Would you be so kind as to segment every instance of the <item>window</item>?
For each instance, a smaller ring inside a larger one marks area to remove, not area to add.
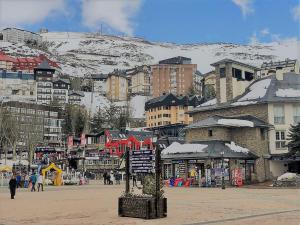
[[[232,77],[237,78],[237,80],[243,80],[242,75],[242,71],[238,69],[234,68],[232,68]]]
[[[249,81],[253,80],[254,76],[254,74],[249,72],[245,71],[245,80]],[[264,74],[263,73],[263,75],[264,75]]]
[[[210,128],[208,131],[208,136],[211,137],[213,136],[213,132]]]
[[[284,113],[284,106],[282,105],[274,105],[274,124],[284,124],[285,120]]]
[[[276,149],[281,149],[286,147],[285,142],[285,131],[276,131]]]
[[[295,124],[300,123],[300,104],[298,105],[294,105],[293,109],[294,107],[294,122]]]
[[[220,77],[221,78],[225,78],[226,76],[226,68],[224,67],[225,68],[221,68],[219,69]]]

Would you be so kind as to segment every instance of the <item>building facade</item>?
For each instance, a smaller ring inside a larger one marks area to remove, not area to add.
[[[92,91],[99,93],[100,93],[100,94],[105,96],[107,91],[107,81],[106,83],[108,76],[107,74],[93,74],[92,73],[91,78],[93,81],[93,86]]]
[[[293,73],[287,73],[279,77],[280,79],[275,75],[266,77],[266,78],[257,80],[250,85],[242,94],[229,101],[222,103],[217,102],[199,107],[190,112],[192,113],[194,122],[201,121],[209,118],[213,115],[232,116],[242,116],[249,115],[257,118],[272,126],[268,131],[266,137],[268,144],[268,146],[263,149],[264,155],[262,157],[268,161],[264,161],[269,165],[270,177],[276,177],[287,171],[300,172],[300,166],[298,162],[287,159],[288,152],[288,135],[291,125],[299,123],[300,109],[299,103],[300,99],[299,91],[300,83],[299,74]],[[251,145],[255,146],[259,138],[248,138],[248,130],[244,135],[245,139],[237,143],[242,146],[246,146],[250,149],[258,148],[260,146],[251,147]],[[218,140],[221,139],[221,134],[214,137]],[[249,136],[251,133],[249,130]]]
[[[129,93],[135,95],[139,95],[150,96],[151,92],[150,75],[151,75],[149,66],[143,65],[145,66],[140,66],[126,71],[127,76],[129,80]]]
[[[108,74],[107,83],[107,96],[109,100],[114,101],[126,101],[128,98],[128,80],[125,72],[117,70],[116,70],[113,72]]]
[[[6,28],[0,31],[0,41],[3,41],[15,43],[23,43],[29,41],[38,43],[38,44],[42,42],[42,37],[38,34],[33,32],[20,29],[16,28]]]
[[[69,98],[70,82],[68,79],[55,79],[52,83],[53,88],[52,91],[52,99],[60,104],[64,104],[69,102]]]
[[[159,61],[159,64],[153,65],[151,67],[151,80],[152,78],[151,84],[153,89],[153,93],[152,93],[154,97],[158,97],[164,93],[172,93],[176,95],[184,95],[188,94],[190,89],[193,84],[195,74],[197,70],[197,64],[191,64],[191,59],[179,56],[177,57]]]
[[[192,117],[185,113],[191,110],[199,104],[199,99],[195,96],[189,97],[191,96],[181,96],[177,97],[171,93],[170,94],[166,94],[156,98],[150,100],[146,102],[145,106],[147,127],[149,128],[162,126],[174,124],[189,124],[193,121]]]

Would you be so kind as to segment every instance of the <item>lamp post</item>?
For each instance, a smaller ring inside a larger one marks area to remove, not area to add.
[[[225,189],[225,185],[224,174],[224,151],[221,152],[222,160],[222,189]]]

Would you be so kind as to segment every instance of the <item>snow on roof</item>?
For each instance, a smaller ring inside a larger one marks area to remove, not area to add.
[[[249,88],[251,90],[247,94],[238,100],[238,101],[242,101],[258,99],[263,98],[265,96],[269,86],[271,82],[271,79],[264,79],[262,80],[261,80],[252,84]]]
[[[200,105],[200,107],[203,106],[209,106],[217,104],[217,99],[215,98],[213,99],[212,99],[208,101],[207,101],[204,103]]]
[[[204,152],[203,149],[204,149],[209,146],[208,145],[202,144],[181,144],[177,142],[173,142],[172,144],[162,151],[163,156],[164,155],[168,154],[185,153],[195,153]]]
[[[254,127],[254,123],[250,121],[246,120],[234,119],[219,119],[218,122],[218,124],[227,125],[241,127]]]
[[[231,105],[236,106],[241,106],[255,104],[258,102],[256,101],[244,101],[242,102],[237,102],[231,103]]]
[[[224,144],[232,150],[232,151],[236,152],[249,153],[249,149],[245,148],[242,147],[235,144],[235,142],[231,142],[230,144],[228,143]]]
[[[276,96],[279,97],[300,97],[300,90],[290,88],[288,89],[278,89],[276,92]]]

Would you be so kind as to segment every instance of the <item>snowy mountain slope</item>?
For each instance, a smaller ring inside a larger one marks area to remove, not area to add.
[[[83,76],[89,73],[105,73],[110,72],[114,69],[127,69],[139,65],[156,63],[160,60],[170,57],[179,56],[183,56],[192,58],[192,63],[198,64],[198,70],[203,73],[207,72],[212,69],[210,64],[221,59],[229,58],[254,65],[259,66],[265,61],[283,60],[287,58],[296,58],[300,59],[300,42],[293,39],[265,44],[260,44],[255,46],[220,43],[212,44],[198,44],[180,45],[168,43],[156,43],[137,38],[110,36],[102,36],[90,33],[52,32],[42,34],[44,40],[47,44],[49,52],[45,52],[27,47],[23,44],[13,44],[5,42],[0,42],[0,50],[16,55],[29,56],[43,53],[49,56],[50,58],[59,62],[63,72],[72,76]]]

